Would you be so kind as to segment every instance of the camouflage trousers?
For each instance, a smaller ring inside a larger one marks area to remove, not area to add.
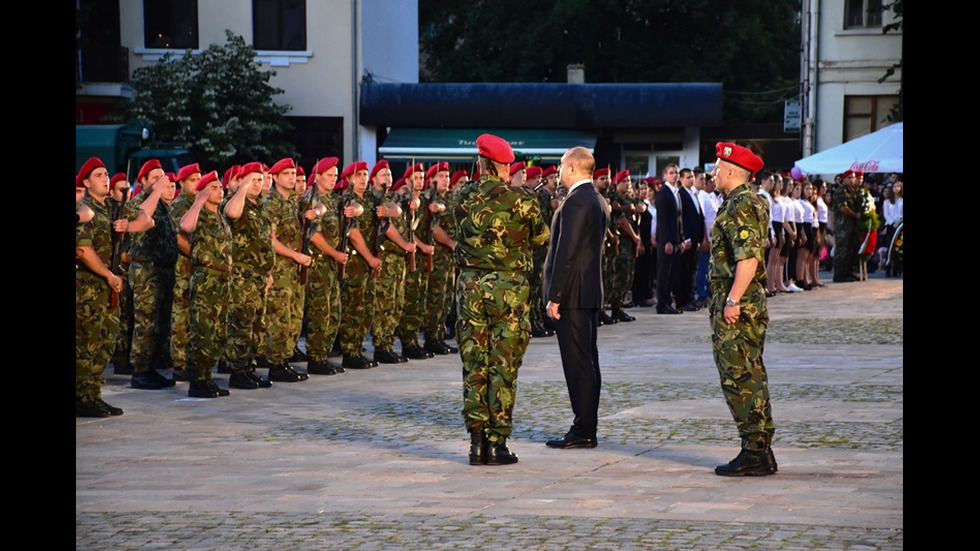
[[[375,313],[372,329],[372,340],[375,351],[383,350],[392,352],[395,341],[395,332],[404,308],[404,283],[406,272],[406,261],[404,256],[395,252],[384,255],[381,275],[375,282]]]
[[[543,245],[534,248],[532,255],[533,269],[529,272],[528,277],[530,288],[530,297],[532,297],[530,308],[530,316],[532,328],[542,326],[545,321],[544,301],[537,299],[543,296],[543,267],[547,253],[547,247]]]
[[[223,355],[226,342],[228,305],[230,300],[230,272],[213,270],[200,266],[195,266],[192,276],[190,289],[191,299],[189,326],[190,337],[188,343],[186,369],[191,380],[198,381],[210,380],[216,363]]]
[[[841,224],[841,227],[835,231],[835,242],[833,264],[833,268],[834,276],[838,278],[846,277],[854,273],[857,265],[858,255],[860,231],[855,224]]]
[[[341,295],[343,314],[341,321],[341,349],[345,357],[358,357],[362,355],[363,345],[376,313],[375,300],[375,280],[372,268],[359,256],[352,256],[345,268],[345,277],[341,284]]]
[[[621,308],[626,299],[627,293],[632,286],[632,282],[635,270],[635,246],[631,239],[625,235],[621,235],[618,255],[610,261],[615,263],[614,274],[612,281],[612,288],[608,294],[608,300],[611,306],[615,309]]]
[[[468,433],[483,429],[490,441],[497,442],[508,437],[513,431],[512,415],[515,401],[517,376],[530,339],[531,328],[528,309],[530,288],[526,276],[521,273],[463,271],[458,276],[455,288],[457,309],[456,333],[462,362],[463,394],[462,416]]]
[[[709,309],[712,337],[713,355],[720,378],[723,394],[737,427],[743,450],[760,451],[771,445],[774,429],[766,368],[763,361],[765,338],[769,319],[764,288],[758,283],[751,284],[741,300],[739,320],[731,324],[726,323],[723,316],[724,303],[731,285],[730,281],[718,285],[712,281],[713,294]]]
[[[425,297],[425,308],[422,323],[422,332],[427,342],[431,340],[437,341],[442,340],[446,329],[445,324],[453,299],[453,280],[455,273],[455,264],[451,250],[438,244],[433,258],[433,270],[428,273],[428,285]]]
[[[233,370],[243,370],[258,354],[259,336],[263,328],[262,320],[266,309],[268,275],[256,272],[252,267],[235,264],[231,270],[230,287],[233,291],[227,315],[227,336],[224,356]]]
[[[606,247],[601,261],[602,267],[602,274],[604,294],[604,302],[609,303],[616,284],[618,274],[617,270],[616,257],[612,254],[612,250]]]
[[[271,364],[276,365],[289,359],[298,343],[302,329],[305,295],[304,285],[300,281],[297,265],[294,261],[277,258],[273,273],[273,285],[269,291],[266,304],[265,325],[266,356]]]
[[[338,264],[329,256],[318,256],[308,271],[308,278],[306,288],[306,315],[307,323],[306,348],[311,361],[326,361],[340,328],[342,311],[341,302],[341,288],[338,278]]]
[[[103,382],[103,375],[112,353],[113,339],[118,332],[119,310],[110,308],[110,289],[104,279],[87,271],[76,269],[76,401],[92,401],[100,398]]]
[[[170,346],[170,318],[173,301],[174,273],[173,267],[159,267],[151,262],[133,261],[130,266],[128,276],[132,290],[132,307],[133,319],[130,357],[135,373],[145,373],[155,368],[157,364],[167,364]]]
[[[398,323],[395,334],[402,343],[402,347],[419,346],[419,334],[422,326],[428,283],[428,275],[424,268],[424,264],[420,262],[414,272],[406,270],[404,290],[404,306],[401,317]]]
[[[131,349],[133,330],[132,288],[127,275],[123,273],[122,277],[123,287],[119,295],[118,329],[112,337],[115,341],[111,357],[111,361],[114,366],[124,367],[131,362]],[[127,270],[130,265],[126,265]]]
[[[183,369],[186,365],[186,352],[189,335],[190,287],[192,268],[191,261],[182,255],[178,260],[175,269],[174,298],[171,313],[170,346],[170,353],[171,361],[175,369]]]

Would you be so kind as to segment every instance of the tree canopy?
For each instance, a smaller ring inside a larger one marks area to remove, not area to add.
[[[461,3],[454,0],[419,0],[422,81],[445,82],[566,82],[568,64],[584,64],[587,82],[721,82],[725,90],[723,112],[727,122],[770,122],[782,120],[784,100],[799,97],[800,53],[800,0],[561,0],[475,0]]]
[[[264,161],[295,155],[294,147],[284,138],[291,126],[283,116],[292,108],[274,103],[273,97],[284,92],[268,84],[275,71],[261,71],[255,60],[255,51],[243,38],[226,30],[227,42],[224,46],[215,44],[197,55],[189,51],[181,55],[166,54],[158,63],[137,69],[132,75],[133,101],[127,104],[127,116],[151,121],[158,139],[179,144],[191,151],[204,170],[221,170],[225,167],[251,161]]]

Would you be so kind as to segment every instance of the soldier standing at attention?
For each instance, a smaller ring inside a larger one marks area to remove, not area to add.
[[[271,274],[275,258],[272,239],[272,223],[259,199],[263,181],[260,162],[251,162],[241,168],[243,176],[238,189],[231,198],[223,203],[221,212],[228,221],[233,235],[232,265],[230,283],[232,291],[228,314],[227,337],[225,355],[230,372],[229,387],[239,389],[253,389],[271,387],[269,379],[262,379],[255,372],[255,365],[262,328],[262,318],[266,310],[267,296],[272,280]]]
[[[279,382],[297,382],[306,380],[310,377],[306,373],[294,370],[288,361],[298,344],[302,328],[305,293],[304,286],[300,283],[298,266],[310,266],[312,258],[300,251],[302,243],[302,231],[298,214],[298,201],[294,193],[297,166],[291,158],[284,158],[275,163],[268,172],[273,176],[274,184],[265,199],[263,208],[273,223],[273,243],[276,254],[273,269],[273,285],[268,294],[265,326],[266,358],[269,364],[269,380]]]
[[[833,282],[851,282],[859,279],[854,273],[857,263],[860,243],[861,201],[861,191],[858,175],[863,177],[863,173],[849,170],[843,174],[842,183],[834,193],[832,203],[834,210],[834,233],[835,243],[833,265]]]
[[[722,476],[762,476],[776,473],[777,467],[771,447],[774,430],[766,369],[762,358],[769,316],[767,307],[765,257],[769,223],[769,208],[765,200],[752,191],[748,184],[753,174],[763,168],[763,161],[748,149],[731,143],[718,142],[716,146],[717,160],[712,176],[717,184],[717,189],[726,196],[718,211],[710,236],[711,250],[709,279],[712,295],[709,312],[712,331],[713,356],[720,376],[722,390],[741,437],[741,453],[730,462],[715,468],[715,473]]]
[[[421,193],[424,185],[424,166],[421,162],[407,167],[403,177],[405,190],[406,222],[410,235],[414,240],[417,250],[415,254],[416,264],[414,271],[410,265],[406,267],[404,307],[396,329],[396,334],[402,345],[402,354],[409,359],[425,359],[434,357],[434,353],[422,348],[419,336],[422,325],[428,282],[424,254],[434,248],[423,242],[422,235],[426,210],[422,203]]]
[[[202,176],[198,162],[182,167],[177,174],[177,181],[180,188],[178,195],[170,205],[170,217],[177,231],[177,245],[179,253],[175,268],[175,276],[172,308],[171,312],[170,353],[174,380],[188,380],[186,373],[186,351],[189,335],[188,331],[190,296],[189,292],[192,269],[188,236],[179,230],[179,221],[192,205],[197,192],[196,187]]]
[[[597,190],[603,198],[609,211],[609,227],[606,234],[606,244],[604,248],[602,260],[602,269],[603,287],[606,293],[610,293],[614,288],[617,275],[616,268],[616,258],[619,248],[619,239],[615,230],[614,221],[611,211],[609,197],[611,192],[609,188],[611,181],[611,170],[607,167],[594,170],[592,179]],[[609,325],[617,323],[619,320],[605,313],[604,309],[600,307],[599,316],[599,325]]]
[[[611,211],[611,225],[618,239],[619,247],[618,253],[612,261],[615,265],[612,286],[608,291],[608,301],[611,307],[611,318],[617,321],[630,322],[636,319],[623,310],[628,290],[632,287],[632,281],[635,270],[635,261],[642,248],[642,243],[632,224],[632,220],[637,211],[634,201],[630,197],[632,186],[632,179],[628,168],[618,172],[613,179],[614,188],[609,191],[609,199]]]
[[[505,139],[484,133],[477,140],[481,177],[460,187],[454,209],[457,245],[454,253],[460,271],[456,284],[457,318],[457,336],[463,367],[463,415],[466,428],[472,437],[469,458],[470,465],[500,465],[517,463],[518,457],[507,448],[506,441],[513,429],[512,417],[518,371],[530,339],[530,301],[541,298],[531,297],[527,272],[531,269],[533,248],[541,246],[548,240],[549,230],[542,220],[536,198],[508,185],[509,165],[514,159],[513,149]]]
[[[140,208],[143,204],[152,209],[154,225],[147,231],[134,235],[130,248],[131,261],[128,277],[132,289],[133,327],[130,356],[134,369],[130,387],[138,389],[158,389],[175,386],[175,380],[162,376],[155,368],[157,363],[164,363],[169,353],[170,315],[173,299],[174,269],[178,255],[176,229],[169,214],[169,203],[174,199],[175,185],[165,174],[159,161],[154,159],[147,162],[141,171],[143,191],[130,202],[132,208]]]
[[[456,244],[450,235],[453,227],[452,221],[446,219],[451,217],[453,193],[449,191],[449,162],[440,162],[430,168],[430,186],[425,192],[425,202],[428,206],[429,226],[432,233],[433,252],[432,257],[432,270],[428,274],[428,282],[422,328],[425,339],[424,349],[438,355],[455,354],[459,350],[444,341],[445,323],[450,305],[455,271],[453,256],[453,249]]]

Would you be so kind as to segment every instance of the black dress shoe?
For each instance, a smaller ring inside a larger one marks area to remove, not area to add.
[[[770,462],[769,452],[767,450],[753,451],[742,449],[739,455],[730,462],[724,465],[716,466],[715,473],[720,476],[765,476],[773,474],[777,471],[774,456]]]
[[[208,381],[202,381],[191,381],[187,396],[194,398],[216,398],[219,394],[217,390],[212,388]]]
[[[228,384],[230,388],[243,389],[249,390],[250,389],[259,389],[259,381],[249,377],[247,373],[243,371],[237,371],[230,375]]]
[[[486,442],[485,455],[486,465],[504,465],[513,464],[518,462],[518,456],[510,451],[503,440],[498,443],[494,443],[489,441]]]
[[[696,304],[692,302],[685,305],[680,309],[684,311],[692,312],[700,310],[700,307]]]
[[[674,308],[670,306],[657,306],[657,314],[682,314],[683,312]]]
[[[135,370],[134,366],[130,363],[125,363],[127,364],[121,366],[117,365],[114,365],[114,374],[119,375],[132,375]]]
[[[559,449],[586,448],[593,448],[597,447],[597,439],[578,436],[571,433],[567,433],[561,438],[547,441],[546,446]]]
[[[622,310],[614,310],[612,314],[613,319],[624,322],[630,322],[635,320],[635,317],[626,313]]]
[[[447,355],[450,353],[448,348],[444,344],[437,340],[433,339],[431,340],[427,339],[423,349],[434,354],[443,355]]]
[[[302,374],[293,369],[287,362],[280,362],[282,363],[269,368],[269,380],[277,382],[299,382],[306,379],[302,376],[309,377],[304,373]]]
[[[112,416],[118,416],[123,414],[123,410],[120,408],[112,406],[104,401],[104,400],[100,398],[95,401]]]
[[[487,465],[487,443],[485,434],[482,429],[478,429],[471,432],[471,446],[469,454],[469,465]]]
[[[426,353],[420,346],[403,346],[402,352],[404,356],[410,359],[426,359],[429,357]]]
[[[373,363],[363,356],[360,355],[356,356],[344,356],[342,366],[346,369],[369,369],[376,366]]]
[[[603,310],[599,314],[599,321],[600,325],[609,325],[613,324],[618,323],[618,320],[610,316]]]
[[[97,401],[76,401],[76,417],[82,417],[101,418],[110,417],[111,413],[106,409]]]
[[[328,361],[316,361],[312,360],[308,363],[307,370],[308,373],[318,375],[333,375],[337,373],[337,371],[334,364]]]
[[[393,364],[400,363],[397,355],[395,355],[392,351],[388,350],[376,350],[374,354],[374,360],[379,363],[389,364]]]
[[[152,390],[175,386],[175,381],[159,374],[156,370],[152,369],[147,371],[133,374],[131,381],[131,387],[137,389],[152,389]]]
[[[309,361],[309,356],[304,352],[297,346],[294,350],[291,356],[288,361],[291,362],[301,363]]]

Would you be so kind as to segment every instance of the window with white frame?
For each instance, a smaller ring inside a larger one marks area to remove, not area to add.
[[[844,29],[871,28],[880,28],[882,25],[882,0],[845,0],[845,14]]]
[[[844,134],[842,138],[844,142],[863,136],[891,124],[887,119],[889,114],[898,101],[898,95],[866,96],[853,96],[844,96]]]

